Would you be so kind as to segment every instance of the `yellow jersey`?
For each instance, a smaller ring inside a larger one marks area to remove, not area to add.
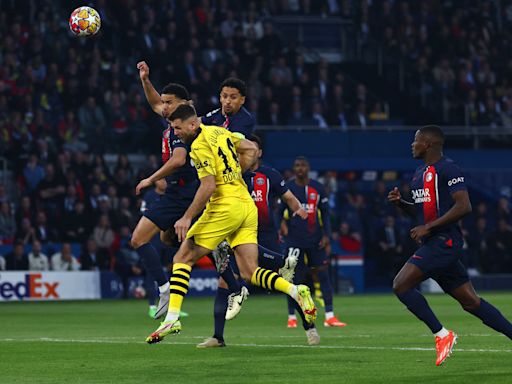
[[[242,171],[236,150],[244,136],[239,133],[235,133],[231,132],[225,128],[216,126],[208,126],[201,124],[200,127],[201,131],[192,143],[191,146],[190,156],[197,171],[199,179],[211,175],[215,176],[216,185],[216,189],[210,199],[211,204],[223,198],[236,198],[252,200],[242,176]]]

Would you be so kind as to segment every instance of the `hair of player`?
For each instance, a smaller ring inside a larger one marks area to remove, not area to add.
[[[175,83],[168,83],[162,90],[161,94],[173,95],[182,100],[190,100],[189,92],[188,91],[183,85]]]
[[[250,135],[247,139],[257,144],[258,148],[261,149],[262,149],[262,141],[260,137],[254,134]]]
[[[175,110],[169,117],[168,120],[171,121],[178,120],[178,119],[183,121],[188,119],[192,117],[197,117],[197,114],[195,109],[192,105],[188,104],[180,104]]]
[[[247,88],[245,82],[240,79],[232,77],[225,79],[222,83],[220,87],[219,93],[221,93],[223,88],[226,87],[234,88],[238,90],[241,95],[245,97],[247,92]]]
[[[439,140],[440,143],[443,144],[445,140],[445,136],[444,133],[440,127],[436,125],[428,125],[423,127],[422,127],[418,130],[423,134],[430,135]]]
[[[305,156],[301,155],[295,158],[294,162],[298,161],[302,161],[306,163],[309,167],[310,164],[309,161]]]

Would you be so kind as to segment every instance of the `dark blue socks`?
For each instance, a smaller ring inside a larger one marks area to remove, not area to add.
[[[398,299],[407,306],[407,307],[415,316],[426,324],[434,334],[435,333],[439,332],[443,327],[429,306],[426,300],[420,292],[416,289],[411,289],[402,294],[397,294]]]
[[[487,302],[483,299],[480,299],[481,304],[477,309],[473,310],[466,310],[470,313],[482,320],[483,323],[489,327],[505,335],[510,339],[512,339],[512,325],[501,313],[498,309],[491,304]]]
[[[333,290],[331,284],[328,269],[324,270],[318,270],[317,276],[319,281],[322,294],[322,297],[324,301],[325,307],[325,312],[333,312]]]
[[[228,298],[230,291],[226,289],[222,288],[218,288],[217,293],[215,298],[214,309],[214,337],[220,341],[224,341],[223,337],[225,322],[226,322],[225,317],[227,309],[228,303]]]

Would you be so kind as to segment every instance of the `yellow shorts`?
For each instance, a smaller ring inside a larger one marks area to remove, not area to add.
[[[210,203],[200,217],[192,226],[187,233],[187,238],[192,238],[196,244],[207,249],[214,250],[222,241],[227,240],[231,247],[233,248],[241,244],[257,244],[257,238],[258,220],[257,209],[253,201],[248,199],[226,198],[219,202]]]

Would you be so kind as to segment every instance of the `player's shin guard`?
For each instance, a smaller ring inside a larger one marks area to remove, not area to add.
[[[481,319],[484,324],[493,329],[505,335],[510,339],[512,339],[512,325],[502,314],[497,308],[483,299],[480,299],[480,306],[476,309],[472,310],[466,309],[466,311]]]
[[[164,273],[159,255],[157,251],[151,243],[146,243],[136,249],[136,251],[142,260],[146,270],[158,284],[159,287],[167,283],[167,278],[165,273]]]
[[[329,273],[327,269],[324,270],[319,270],[317,275],[319,281],[323,299],[325,307],[325,312],[333,312],[333,292],[331,283]]]
[[[281,277],[275,272],[265,269],[258,267],[253,274],[251,278],[251,283],[254,285],[262,287],[262,288],[274,291],[279,291],[289,295],[291,293],[295,286],[287,281]]]
[[[258,245],[258,249],[259,255],[258,260],[258,264],[264,268],[272,270],[276,270],[284,266],[284,255],[280,253],[271,250],[260,245]]]
[[[430,329],[434,334],[443,328],[441,324],[429,306],[425,298],[421,294],[418,290],[414,289],[410,289],[402,294],[397,294],[398,299],[407,306],[407,307],[417,318],[425,323]]]
[[[168,313],[165,321],[170,321],[178,319],[181,308],[185,295],[187,294],[192,267],[186,264],[180,263],[175,263],[173,266],[172,275],[170,279],[170,299]]]

